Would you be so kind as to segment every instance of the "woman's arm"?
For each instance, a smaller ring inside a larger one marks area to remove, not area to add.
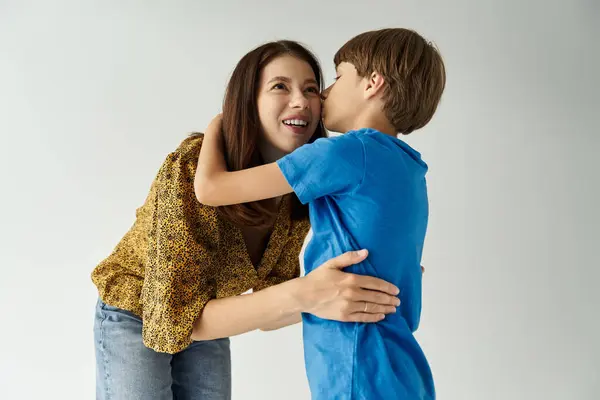
[[[263,331],[271,331],[276,330],[292,325],[299,323],[303,320],[300,312],[298,312],[286,317],[283,317],[279,320],[271,324],[260,328]],[[422,273],[424,273],[424,267],[421,266]]]
[[[194,188],[197,199],[203,204],[211,206],[220,206],[243,203],[277,197],[293,191],[276,163],[272,163],[239,171],[228,172],[223,151],[222,118],[219,114],[210,124],[205,133],[194,181]]]
[[[302,321],[301,313],[296,313],[289,317],[283,318],[271,325],[260,328],[263,331],[269,331],[276,330],[292,325],[299,323]],[[425,267],[421,266],[422,275],[424,272],[424,268]]]
[[[263,331],[272,331],[276,330],[302,322],[302,317],[301,313],[296,313],[289,317],[280,320],[270,325],[260,328]]]
[[[301,313],[300,299],[297,297],[299,281],[295,279],[254,293],[219,299],[212,300],[207,303],[201,315],[194,324],[192,335],[192,340],[208,340],[233,336],[258,329],[274,329],[283,321]]]
[[[300,312],[312,313],[320,318],[348,322],[377,322],[384,318],[384,314],[394,313],[400,302],[397,296],[400,291],[394,285],[377,278],[347,273],[340,271],[346,267],[363,261],[367,255],[367,251],[362,252],[348,252],[328,261],[304,277],[294,279],[268,288],[255,293],[226,298],[212,300],[207,303],[202,313],[194,323],[192,334],[192,340],[201,341],[233,336],[258,329],[270,330],[289,325],[294,322],[299,322]]]

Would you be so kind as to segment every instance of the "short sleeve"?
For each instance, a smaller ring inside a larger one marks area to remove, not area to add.
[[[277,163],[284,176],[300,200],[304,204],[327,195],[337,195],[352,192],[361,182],[364,176],[365,160],[365,153],[362,141],[352,132],[335,137],[318,139],[313,143],[304,145],[293,152],[279,159]]]
[[[190,138],[175,152],[169,155],[159,171],[154,186],[155,193],[148,241],[147,262],[144,281],[141,295],[143,327],[142,333],[144,345],[159,352],[175,353],[184,349],[190,344],[193,325],[208,301],[216,297],[216,288],[212,266],[214,243],[219,239],[211,236],[216,235],[213,218],[206,207],[197,202],[193,188],[193,181],[201,139],[196,138],[192,143]]]

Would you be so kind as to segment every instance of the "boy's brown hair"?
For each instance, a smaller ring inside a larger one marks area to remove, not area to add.
[[[384,91],[384,112],[396,131],[405,135],[426,125],[433,117],[445,87],[446,77],[444,63],[438,50],[415,31],[401,28],[391,28],[362,33],[350,40],[340,48],[333,58],[336,67],[343,62],[352,63],[357,70],[359,76],[368,77],[374,72],[380,73],[386,83]]]

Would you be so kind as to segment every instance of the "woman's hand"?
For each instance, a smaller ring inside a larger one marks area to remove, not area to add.
[[[399,289],[395,286],[383,280],[374,277],[359,275],[343,272],[342,269],[351,265],[356,264],[364,260],[368,254],[367,250],[348,252],[329,260],[301,279],[304,281],[301,293],[301,301],[303,310],[324,319],[335,320],[345,322],[377,322],[385,318],[385,314],[395,313],[400,301],[398,297]]]
[[[399,292],[396,287],[382,280],[373,277],[357,275],[343,272],[343,268],[363,261],[367,255],[366,251],[361,254],[357,252],[348,252],[328,261],[304,277],[290,280],[250,294],[215,299],[209,301],[194,324],[192,340],[209,340],[232,336],[258,329],[269,330],[276,329],[301,321],[301,312],[307,312],[326,319],[349,322],[377,322],[384,318],[384,314],[393,313],[400,302],[396,296]]]

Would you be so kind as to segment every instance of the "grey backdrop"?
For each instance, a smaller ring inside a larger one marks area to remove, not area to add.
[[[598,399],[600,346],[598,229],[600,201],[598,151],[600,5],[593,1],[314,1],[128,1],[0,1],[0,269],[1,328],[0,333],[0,398],[90,399],[94,397],[93,308],[97,294],[88,276],[96,263],[108,254],[130,225],[163,158],[192,130],[202,130],[220,108],[224,86],[238,58],[263,41],[281,38],[300,40],[312,48],[322,61],[328,85],[334,77],[332,55],[346,40],[365,30],[393,26],[413,27],[438,44],[447,64],[448,84],[438,113],[430,125],[406,140],[422,152],[429,165],[431,220],[424,255],[424,311],[418,337],[431,364],[441,400],[502,399],[587,400]],[[233,339],[234,399],[308,399],[308,390],[303,368],[300,326],[271,333],[255,332]]]

